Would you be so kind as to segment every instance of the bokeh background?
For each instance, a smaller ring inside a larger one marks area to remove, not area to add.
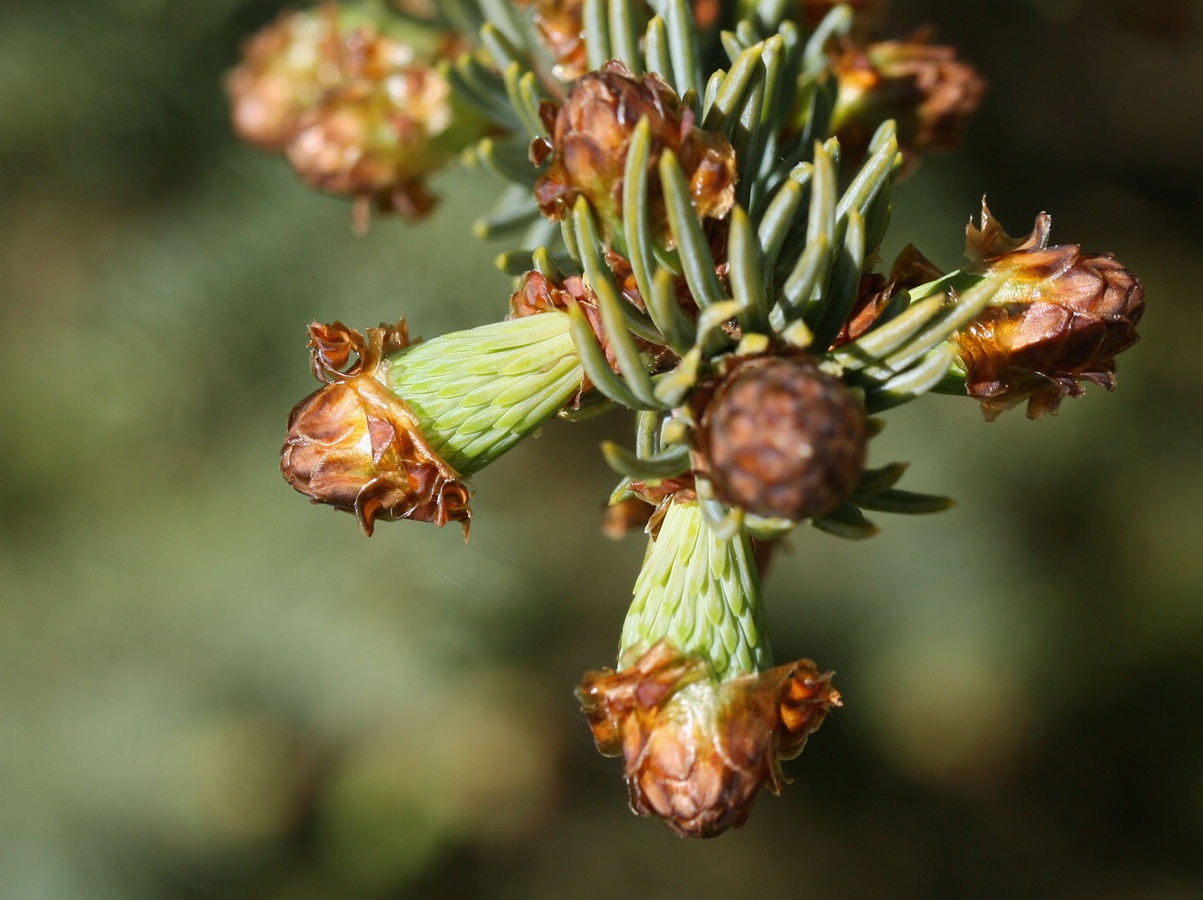
[[[1199,295],[1203,180],[1203,48],[1197,2],[896,2],[887,29],[897,35],[928,21],[989,77],[992,88],[960,156],[930,158],[897,192],[892,249],[912,240],[946,269],[959,264],[964,225],[984,194],[1012,233],[1050,210],[1055,240],[1115,251],[1148,287],[1142,342],[1120,361],[1120,390],[1067,403],[1060,417],[1032,423],[1017,410],[988,426],[970,401],[934,396],[890,414],[873,461],[911,460],[908,487],[958,496],[955,510],[925,519],[879,517],[881,536],[857,545],[802,531],[767,579],[777,654],[834,668],[847,702],[788,771],[798,780],[781,798],[763,797],[747,828],[708,843],[686,842],[627,811],[618,762],[597,756],[571,693],[583,670],[610,663],[643,541],[607,542],[597,527],[612,480],[596,449],[603,436],[627,437],[625,417],[551,427],[478,477],[471,545],[453,528],[385,524],[367,541],[348,516],[309,506],[280,480],[276,460],[289,407],[312,389],[303,342],[310,319],[369,325],[404,314],[422,336],[499,317],[510,288],[468,226],[496,189],[486,174],[458,171],[435,182],[445,202],[425,226],[378,220],[365,238],[352,235],[347,204],[303,191],[283,164],[234,142],[220,83],[245,37],[279,11],[276,0],[68,0],[0,3],[0,320],[6,354],[0,404],[0,896],[14,900],[755,897],[1176,899],[1203,897],[1203,313]]]

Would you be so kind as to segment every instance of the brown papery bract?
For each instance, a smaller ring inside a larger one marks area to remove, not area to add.
[[[281,473],[296,490],[316,501],[354,514],[365,534],[372,535],[375,521],[403,519],[431,522],[441,527],[451,521],[461,522],[466,539],[470,527],[469,490],[456,473],[431,447],[422,432],[419,420],[403,400],[387,388],[387,355],[410,345],[403,320],[361,333],[340,323],[311,325],[309,346],[314,374],[327,385],[297,404],[290,415],[288,436],[281,453]]]
[[[584,74],[588,69],[586,44],[584,39],[583,0],[517,0],[520,5],[533,5],[533,18],[537,33],[544,46],[555,61],[552,73],[564,82],[572,81]]]
[[[911,166],[924,151],[956,149],[970,117],[979,107],[987,85],[974,67],[958,58],[953,47],[929,43],[927,34],[922,31],[909,39],[860,44],[847,39],[831,57],[832,70],[838,81],[838,96],[831,127],[840,141],[845,160],[860,160],[878,126],[889,118],[895,120],[900,149]]]
[[[733,208],[736,167],[735,151],[725,135],[697,128],[692,111],[683,105],[671,87],[655,73],[636,77],[622,62],[610,61],[597,71],[586,74],[574,83],[566,101],[558,107],[545,102],[542,115],[551,137],[534,142],[531,156],[537,162],[553,155],[549,168],[537,181],[534,194],[544,215],[555,222],[568,215],[578,197],[584,196],[610,232],[620,228],[626,160],[634,130],[644,116],[650,123],[651,150],[648,168],[653,172],[664,149],[675,153],[687,177],[695,210],[701,218],[723,218]],[[649,178],[648,212],[657,239],[668,242],[666,211],[658,177]]]
[[[717,683],[711,678],[710,665],[703,658],[685,656],[664,640],[620,670],[605,669],[587,673],[577,692],[601,754],[622,757],[633,811],[641,815],[658,817],[682,837],[713,837],[745,822],[762,786],[776,794],[788,781],[779,763],[797,756],[832,707],[841,705],[839,693],[830,685],[831,673],[821,674],[809,659]]]
[[[1109,253],[1085,254],[1079,245],[1048,245],[1051,218],[1041,212],[1030,235],[1014,239],[1006,234],[983,202],[980,227],[968,225],[966,253],[974,270],[987,278],[1002,280],[996,300],[956,337],[966,376],[966,391],[980,400],[985,417],[992,420],[1008,408],[1026,400],[1029,418],[1057,412],[1063,397],[1081,397],[1086,382],[1114,390],[1116,356],[1139,340],[1136,327],[1144,311],[1144,289],[1138,279]]]

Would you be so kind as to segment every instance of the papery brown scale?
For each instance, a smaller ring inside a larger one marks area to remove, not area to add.
[[[605,263],[615,277],[619,288],[626,300],[642,311],[646,311],[646,303],[639,290],[632,266],[629,261],[611,249],[607,248],[604,255]]]
[[[517,288],[511,296],[509,318],[519,318],[559,309],[566,309],[570,298],[568,294],[540,272],[532,270],[525,273],[521,278]]]
[[[327,324],[312,323],[309,328],[309,347],[312,367],[317,380],[334,383],[364,371],[374,371],[381,363],[386,355],[403,349],[411,344],[406,323],[401,320],[393,324],[382,323],[378,328],[369,329],[367,336],[339,321]]]
[[[696,482],[693,472],[686,472],[678,476],[645,481],[633,480],[627,485],[633,496],[606,507],[603,520],[603,533],[612,539],[619,539],[637,527],[654,539],[658,536],[665,516],[670,506],[676,503],[697,503]]]
[[[969,223],[966,251],[977,274],[999,281],[998,299],[956,337],[969,395],[979,399],[987,419],[993,419],[1006,409],[1026,400],[1029,418],[1056,412],[1063,397],[1081,397],[1084,383],[1093,383],[1111,391],[1115,386],[1116,355],[1138,342],[1136,327],[1144,311],[1144,290],[1138,279],[1110,254],[1084,254],[1078,245],[1047,246],[1051,219],[1042,212],[1032,232],[1024,238],[1009,238],[983,203],[980,229]]]
[[[603,512],[602,531],[605,536],[613,540],[618,540],[624,537],[632,530],[646,528],[656,507],[637,497],[630,497],[608,505]]]
[[[364,483],[364,478],[357,469],[364,453],[360,446],[360,431],[368,426],[355,390],[345,385],[332,385],[305,398],[290,412],[289,437],[282,455],[282,466],[285,476],[294,487],[307,495],[340,509],[354,512],[355,500]]]
[[[582,710],[590,724],[599,752],[606,756],[614,756],[622,752],[621,724],[638,710],[656,706],[669,694],[684,684],[689,676],[702,677],[701,664],[677,653],[665,642],[635,660],[623,673],[616,673],[611,668],[588,672],[576,691]]]
[[[635,528],[640,528],[654,538],[658,535],[664,516],[672,503],[691,503],[697,501],[696,480],[691,472],[674,477],[647,481],[635,480],[629,483],[628,489],[635,495],[607,507],[603,521],[603,533],[612,539],[619,539]]]
[[[857,299],[847,320],[833,343],[834,348],[855,340],[871,328],[893,299],[903,292],[941,277],[944,273],[912,245],[907,245],[895,260],[888,278],[879,274],[865,274],[860,280]]]
[[[519,5],[533,5],[533,19],[539,38],[554,60],[553,74],[562,81],[572,81],[584,74],[588,69],[583,20],[583,0],[535,0],[531,3],[526,0]]]
[[[733,173],[734,159],[730,144],[725,135],[717,132],[708,132],[693,128],[693,112],[685,109],[678,158],[690,179],[691,199],[698,215],[704,219],[725,217],[733,205],[735,177]]]
[[[925,151],[956,149],[971,115],[980,107],[986,84],[974,67],[958,59],[954,47],[930,44],[928,34],[922,30],[908,39],[862,44],[845,39],[830,56],[832,68],[840,86],[832,125],[846,160],[860,160],[878,126],[889,118],[895,120],[899,145],[909,167]]]
[[[958,336],[958,348],[967,373],[966,388],[970,396],[980,399],[987,418],[992,419],[1006,409],[1026,399],[1030,418],[1058,411],[1061,398],[1082,396],[1082,381],[1092,382],[1108,390],[1114,390],[1115,355],[1138,340],[1131,321],[1112,321],[1081,315],[1055,303],[1035,302],[995,307],[985,310],[969,328]]]
[[[565,311],[574,304],[579,307],[605,354],[608,364],[617,371],[616,355],[606,335],[599,309],[596,295],[580,276],[567,276],[559,286],[539,272],[534,270],[524,273],[510,301],[510,318],[517,318],[538,314],[552,310]]]
[[[779,711],[784,734],[779,747],[779,756],[783,759],[791,759],[801,752],[809,735],[818,729],[833,705],[839,705],[839,694],[831,686],[831,672],[819,674],[808,661],[804,661],[789,672],[787,688],[779,699]]]
[[[604,230],[612,232],[621,228],[623,183],[628,149],[637,124],[646,116],[650,127],[649,172],[654,172],[665,149],[675,152],[689,181],[694,206],[702,218],[722,218],[734,204],[735,152],[725,135],[695,128],[692,111],[685,107],[666,82],[655,73],[636,77],[622,62],[610,61],[598,70],[582,76],[573,85],[565,102],[558,107],[544,105],[540,110],[551,136],[532,145],[531,160],[541,162],[551,151],[552,163],[535,184],[535,197],[544,215],[555,222],[570,213],[578,197],[585,197],[601,219]],[[665,208],[658,178],[649,179],[648,212],[655,235],[662,243],[668,240]]]
[[[595,293],[582,277],[575,275],[565,277],[558,286],[540,272],[533,270],[524,274],[510,300],[510,318],[517,318],[537,314],[554,309],[564,311],[574,304],[580,309],[599,343],[611,368],[619,372],[616,352],[608,338]],[[635,338],[645,359],[653,371],[663,370],[676,363],[678,357],[667,348]],[[585,377],[584,388],[589,389],[592,383]]]
[[[461,522],[467,538],[471,517],[468,488],[425,440],[419,420],[404,401],[386,387],[387,355],[410,344],[404,321],[360,333],[340,323],[310,326],[310,349],[314,374],[327,385],[302,401],[290,413],[288,435],[281,453],[281,471],[288,483],[312,500],[354,514],[365,534],[372,535],[375,521],[405,519],[430,522],[441,527],[451,521]]]
[[[965,256],[977,270],[985,270],[991,262],[1013,253],[1043,249],[1047,247],[1051,228],[1051,217],[1046,211],[1038,214],[1032,231],[1027,235],[1020,237],[1011,237],[1003,229],[1000,222],[990,212],[983,197],[979,219],[980,225],[975,224],[971,219],[966,228]]]
[[[744,823],[762,786],[777,793],[786,780],[780,771],[780,759],[796,757],[808,735],[818,728],[829,708],[840,705],[839,695],[830,685],[830,673],[821,676],[809,660],[720,682],[712,681],[706,660],[682,655],[663,640],[619,671],[604,670],[588,673],[577,691],[599,750],[606,755],[622,754],[632,809],[638,814],[658,817],[682,837],[711,837]]]
[[[614,276],[625,299],[641,310],[646,311],[646,302],[639,290],[630,262],[611,249],[606,249],[604,260]],[[728,228],[728,220],[709,220],[706,230],[712,258],[721,261],[726,255]],[[673,295],[683,312],[692,319],[697,315],[698,307],[684,276],[677,276],[673,282]],[[730,266],[727,262],[716,264],[716,273],[722,279],[726,278]]]

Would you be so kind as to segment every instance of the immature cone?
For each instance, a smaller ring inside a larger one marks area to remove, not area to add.
[[[372,535],[375,520],[411,519],[443,526],[449,521],[461,521],[466,537],[470,522],[469,491],[452,468],[431,448],[412,409],[387,387],[388,363],[385,356],[409,345],[405,321],[400,319],[395,325],[369,329],[366,336],[339,323],[310,325],[310,348],[314,373],[326,386],[299,403],[290,414],[288,436],[281,454],[281,471],[292,487],[314,500],[354,514],[366,534]],[[359,358],[347,367],[353,353]]]
[[[839,693],[830,685],[831,673],[820,674],[809,660],[720,681],[716,680],[705,657],[685,655],[663,640],[616,672],[610,668],[588,673],[576,691],[601,754],[622,757],[632,808],[639,815],[657,816],[682,837],[712,837],[745,823],[762,785],[776,795],[788,780],[781,770],[781,761],[796,757],[832,707],[840,705]]]
[[[1144,309],[1144,289],[1138,279],[1110,254],[1084,254],[1079,245],[1047,246],[1051,217],[1041,212],[1030,235],[1020,239],[1007,236],[983,202],[980,228],[968,225],[966,253],[975,271],[1002,282],[990,305],[956,338],[970,396],[980,399],[984,415],[992,420],[1004,410],[1026,400],[1029,418],[1056,412],[1064,396],[1079,397],[1084,393],[1083,382],[1095,383],[1109,390],[1115,389],[1115,356],[1139,340],[1136,328]]]
[[[585,196],[611,234],[621,229],[622,198],[627,152],[636,126],[644,116],[650,122],[651,150],[648,169],[655,174],[661,153],[667,148],[675,154],[689,181],[694,207],[700,217],[720,219],[728,214],[734,202],[736,165],[734,149],[725,135],[695,128],[694,116],[663,79],[653,73],[637,77],[621,62],[610,61],[597,71],[582,76],[573,85],[566,101],[560,107],[544,104],[544,122],[551,136],[532,145],[532,155],[538,163],[551,154],[552,164],[536,183],[535,196],[544,215],[555,222],[570,213],[578,197]],[[649,178],[648,213],[658,240],[668,241],[666,215],[658,177]]]
[[[719,499],[758,516],[794,520],[821,517],[836,510],[849,496],[858,482],[864,466],[868,437],[865,410],[839,379],[825,373],[808,357],[760,357],[741,362],[730,370],[702,407],[696,441],[701,473],[710,480]]]
[[[968,119],[979,108],[986,84],[973,67],[957,58],[954,47],[928,44],[926,36],[921,33],[908,40],[879,42],[862,46],[846,40],[830,60],[838,83],[837,99],[830,126],[847,159],[861,159],[879,125],[888,119],[895,120],[900,148],[909,164],[927,150],[949,150],[958,147]]]

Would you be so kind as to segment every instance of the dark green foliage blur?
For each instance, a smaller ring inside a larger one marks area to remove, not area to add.
[[[1060,416],[1033,424],[1018,409],[987,426],[971,401],[931,396],[890,414],[872,461],[911,460],[907,486],[958,497],[954,511],[922,519],[878,517],[882,535],[860,544],[799,530],[766,581],[777,654],[834,668],[846,702],[788,771],[798,780],[781,798],[763,797],[746,828],[710,843],[686,842],[626,811],[618,761],[598,758],[571,692],[584,669],[610,664],[644,541],[607,542],[597,527],[612,480],[596,448],[619,420],[558,424],[477,477],[471,544],[454,528],[387,523],[368,541],[347,515],[311,506],[280,479],[276,460],[290,407],[310,391],[304,328],[313,319],[365,326],[407,315],[412,334],[429,335],[502,317],[510,286],[467,227],[497,188],[482,172],[450,171],[433,184],[445,201],[426,225],[379,220],[365,238],[351,235],[349,205],[301,189],[283,162],[240,146],[229,134],[221,82],[242,41],[281,7],[267,0],[80,0],[0,4],[0,317],[7,354],[0,424],[0,896],[14,900],[707,897],[1189,899],[1203,894],[1203,308],[1198,291],[1203,207],[1203,44],[1192,2],[896,2],[893,34],[930,21],[993,85],[961,156],[929,158],[898,190],[891,253],[911,240],[945,269],[959,264],[964,225],[985,194],[1008,231],[1025,232],[1040,209],[1053,213],[1053,241],[1115,252],[1148,289],[1142,342],[1119,361],[1119,391],[1065,403]]]

